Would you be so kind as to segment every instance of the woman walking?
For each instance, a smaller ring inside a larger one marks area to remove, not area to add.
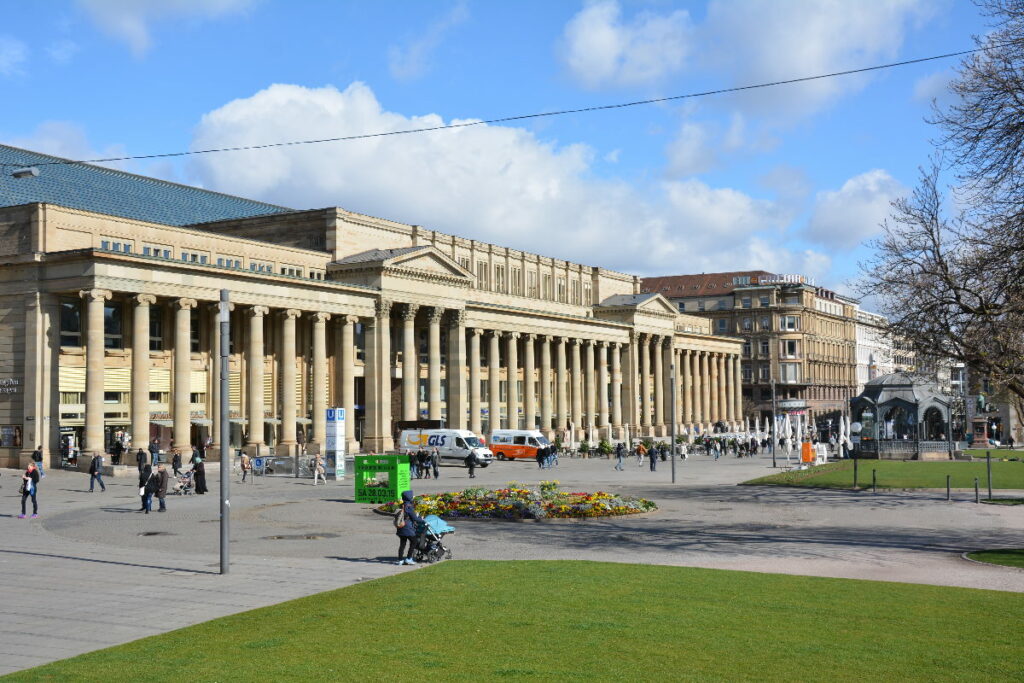
[[[194,457],[192,470],[194,483],[195,493],[200,495],[208,492],[205,474],[205,466],[201,457],[196,453]]]
[[[164,465],[162,464],[157,467],[157,486],[156,495],[159,501],[159,512],[166,512],[165,498],[166,498],[169,476]]]
[[[317,485],[318,479],[322,479],[326,486],[327,482],[325,475],[325,469],[323,463],[323,459],[322,455],[318,454],[314,456],[314,477],[313,486]]]
[[[33,509],[31,518],[38,518],[37,490],[40,477],[40,473],[33,460],[31,461],[22,477],[23,481],[21,492],[22,494],[20,519],[26,518],[26,498],[31,497]]]
[[[153,474],[152,465],[146,463],[139,475],[139,494],[141,501],[141,506],[138,512],[143,512],[148,514],[151,507],[151,503],[152,495],[155,490],[152,486]]]
[[[402,506],[399,512],[396,512],[396,534],[399,538],[398,565],[412,565],[417,563],[412,558],[415,548],[416,524],[424,521],[416,512],[413,500],[413,493],[405,490],[402,494]]]

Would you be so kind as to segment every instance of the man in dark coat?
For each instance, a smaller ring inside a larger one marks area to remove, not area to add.
[[[658,460],[660,453],[660,449],[656,446],[652,446],[649,455],[649,468],[651,472],[656,472],[656,464]]]
[[[137,467],[140,474],[141,474],[144,468],[147,463],[147,456],[145,452],[141,448],[136,452]]]
[[[156,493],[159,503],[159,508],[158,512],[166,512],[165,498],[167,494],[168,482],[169,477],[167,472],[165,466],[161,464],[157,467],[158,487]]]
[[[475,478],[475,468],[477,465],[477,456],[475,450],[471,450],[465,461],[467,465],[469,472],[469,478]]]
[[[415,549],[416,525],[423,522],[422,518],[416,513],[412,491],[404,491],[402,495],[402,504],[405,514],[405,522],[403,526],[396,528],[396,534],[400,540],[397,565],[409,565],[416,564],[412,557]]]
[[[160,447],[158,439],[154,438],[151,441],[148,447],[149,452],[150,456],[150,464],[158,463],[159,459],[159,455]]]

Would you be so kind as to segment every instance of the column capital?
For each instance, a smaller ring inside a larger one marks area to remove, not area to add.
[[[484,335],[485,330],[484,330],[480,328],[472,328],[469,330],[471,335],[475,337]]]
[[[181,298],[174,301],[174,305],[181,309],[186,310],[190,310],[197,307],[198,303],[195,299],[189,298]]]
[[[505,333],[500,330],[492,330],[494,329],[485,331],[493,338],[500,340]]]
[[[220,302],[218,301],[216,302],[210,302],[206,303],[206,307],[210,312],[215,313],[219,313],[220,309]],[[235,304],[232,302],[228,302],[228,308],[229,312],[235,310]]]
[[[431,324],[439,324],[444,314],[445,310],[443,307],[439,307],[435,306],[430,308],[428,315],[428,322]]]
[[[247,313],[252,317],[262,317],[269,314],[269,307],[256,305],[248,308]]]
[[[155,304],[156,300],[156,296],[149,294],[138,294],[133,296],[131,300],[137,306],[149,306]]]
[[[290,319],[294,319],[299,317],[302,315],[302,311],[298,309],[286,309],[279,312],[280,318]]]
[[[674,344],[674,340],[672,335],[663,335],[661,338],[661,343],[663,347],[669,348]]]
[[[451,327],[464,327],[466,320],[466,313],[464,309],[459,309],[455,310],[449,310],[449,322]]]
[[[414,321],[418,310],[419,306],[415,304],[403,304],[402,317],[403,321]]]
[[[510,332],[506,334],[510,340],[514,340],[518,339],[522,336],[521,333],[517,332]]]
[[[315,312],[310,316],[314,323],[324,323],[331,319],[331,314],[326,312]]]
[[[389,317],[393,306],[393,302],[386,299],[381,299],[374,302],[374,307],[375,317],[380,318],[384,318]]]
[[[88,290],[83,290],[79,292],[80,298],[88,300],[110,300],[112,296],[112,292],[108,290],[98,289],[92,289]]]
[[[538,335],[531,333],[519,333],[522,339],[527,342],[531,342],[537,339]]]
[[[359,322],[359,316],[353,315],[340,315],[333,318],[339,326],[343,326],[346,324],[353,324]]]

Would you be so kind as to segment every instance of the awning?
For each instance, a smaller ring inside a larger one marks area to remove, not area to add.
[[[312,420],[310,418],[302,417],[297,417],[296,419],[296,423],[303,424],[311,424]]]
[[[264,423],[276,425],[279,425],[281,422],[281,420],[277,418],[264,418]]]
[[[152,424],[169,427],[173,427],[173,420],[157,420],[151,419],[150,422]]]
[[[191,423],[196,425],[207,426],[212,425],[212,420],[204,418],[192,418]]]
[[[236,424],[247,424],[248,420],[245,418],[230,418],[230,422]]]

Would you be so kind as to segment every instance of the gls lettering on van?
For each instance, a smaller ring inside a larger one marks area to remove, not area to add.
[[[444,446],[446,441],[446,435],[433,435],[429,437],[427,446],[438,447]]]

